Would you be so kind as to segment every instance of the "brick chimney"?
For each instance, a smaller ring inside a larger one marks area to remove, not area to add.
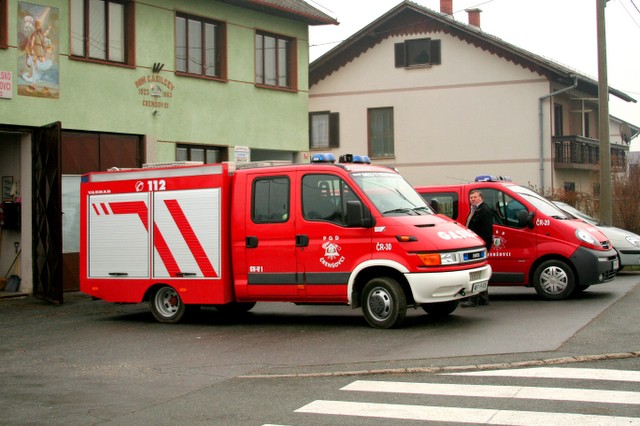
[[[447,15],[452,16],[453,14],[453,0],[440,0],[440,12]]]
[[[468,14],[468,23],[470,26],[474,26],[478,28],[480,28],[480,14],[482,10],[478,8],[474,8],[470,9],[465,9],[465,10]]]

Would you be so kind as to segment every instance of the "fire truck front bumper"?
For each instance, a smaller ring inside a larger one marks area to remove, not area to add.
[[[410,286],[416,304],[444,302],[454,300],[463,299],[481,292],[487,290],[492,271],[490,265],[486,265],[478,268],[456,271],[437,273],[412,273],[404,274]]]

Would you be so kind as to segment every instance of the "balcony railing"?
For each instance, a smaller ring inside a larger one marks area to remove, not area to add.
[[[586,169],[592,170],[597,168],[600,161],[599,149],[600,151],[599,141],[592,139],[574,135],[574,136],[553,136],[554,152],[554,163],[556,168],[563,168]],[[611,145],[611,166],[614,168],[622,168],[626,167],[628,148]]]

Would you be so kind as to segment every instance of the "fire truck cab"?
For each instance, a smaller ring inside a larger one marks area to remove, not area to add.
[[[595,227],[566,214],[552,203],[532,190],[515,184],[505,177],[486,175],[477,177],[473,183],[465,184],[415,187],[419,194],[429,203],[437,204],[440,214],[464,225],[470,212],[469,194],[473,190],[480,190],[485,204],[492,210],[494,216],[493,227],[493,245],[489,253],[489,259],[493,272],[489,285],[534,287],[538,294],[545,299],[563,299],[586,290],[590,285],[603,283],[613,280],[619,267],[619,260],[607,237]]]
[[[431,315],[446,315],[455,310],[460,300],[485,290],[491,273],[482,240],[458,224],[434,214],[412,187],[394,170],[373,165],[358,156],[345,156],[339,164],[331,155],[315,155],[311,164],[240,168],[233,163],[194,166],[160,167],[92,173],[83,176],[81,187],[81,291],[109,302],[139,303],[147,300],[157,321],[178,322],[188,310],[210,304],[224,312],[250,310],[256,302],[270,301],[361,306],[368,324],[380,328],[397,327],[403,322],[408,306],[419,307]]]

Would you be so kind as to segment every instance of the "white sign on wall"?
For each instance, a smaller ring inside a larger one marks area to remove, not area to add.
[[[234,152],[235,162],[240,163],[246,163],[250,161],[250,148],[245,146],[237,146],[234,148]]]
[[[4,98],[11,99],[13,96],[12,73],[8,71],[0,71],[0,98]]]

